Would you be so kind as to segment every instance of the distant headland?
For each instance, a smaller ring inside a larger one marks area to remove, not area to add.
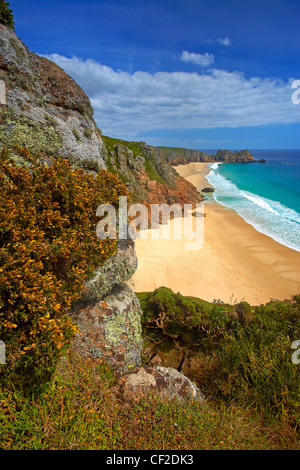
[[[241,163],[256,162],[252,154],[251,154],[249,150],[245,150],[230,152],[232,151],[219,149],[216,154],[210,155],[202,151],[183,148],[163,147],[156,147],[162,154],[163,158],[170,164],[174,166],[191,163],[192,162],[237,162]]]

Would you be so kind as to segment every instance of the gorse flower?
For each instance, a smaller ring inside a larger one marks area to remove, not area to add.
[[[15,387],[21,384],[26,387],[50,377],[58,358],[68,346],[75,333],[75,327],[67,313],[73,301],[77,300],[83,285],[97,267],[115,252],[116,240],[99,240],[96,235],[96,225],[99,220],[96,216],[96,211],[99,204],[108,203],[117,205],[119,196],[128,194],[127,188],[117,177],[104,170],[95,176],[80,169],[74,169],[67,160],[51,159],[46,163],[33,156],[24,148],[16,148],[11,151],[3,150],[0,156],[0,338],[7,346],[7,366],[0,369],[0,381],[5,383],[13,382]],[[20,157],[27,163],[21,166],[16,163]]]

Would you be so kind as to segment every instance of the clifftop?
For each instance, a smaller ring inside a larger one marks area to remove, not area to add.
[[[127,185],[134,201],[144,203],[196,203],[202,200],[201,196],[190,183],[181,178],[166,160],[160,150],[145,143],[129,142],[102,136],[93,118],[93,109],[89,99],[81,87],[58,66],[49,60],[30,51],[9,27],[0,24],[0,79],[5,83],[5,103],[0,104],[0,146],[11,148],[21,144],[31,152],[67,158],[72,164],[97,173],[102,168],[118,174]]]
[[[104,156],[107,168],[113,173],[117,173],[126,184],[134,201],[146,204],[155,203],[178,204],[193,203],[197,203],[203,200],[203,198],[193,185],[178,175],[176,171],[165,159],[159,148],[153,147],[148,145],[144,142],[129,142],[104,136],[102,136],[104,144],[103,148]]]
[[[248,149],[246,150],[230,152],[229,150],[223,150],[219,149],[216,154],[209,155],[204,152],[196,150],[182,148],[162,147],[157,148],[161,153],[162,157],[170,164],[174,166],[178,165],[185,164],[192,162],[255,162],[254,158]]]
[[[93,110],[89,99],[79,85],[58,66],[49,60],[30,51],[9,27],[0,24],[0,79],[5,83],[5,91],[0,109],[0,145],[12,148],[16,145],[25,145],[30,152],[35,153],[41,152],[45,154],[67,158],[77,165],[89,169],[98,170],[106,167],[101,153],[102,145],[101,137],[93,118]]]

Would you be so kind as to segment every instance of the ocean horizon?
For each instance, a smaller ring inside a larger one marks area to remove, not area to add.
[[[300,252],[300,150],[249,150],[256,160],[264,159],[267,163],[216,163],[210,164],[210,171],[207,177],[208,182],[213,186],[215,190],[212,196],[216,202],[234,210],[248,223],[258,231],[272,238],[279,243]]]

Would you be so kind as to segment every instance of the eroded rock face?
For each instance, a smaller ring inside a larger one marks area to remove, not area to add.
[[[139,301],[133,291],[126,285],[122,285],[115,286],[111,293],[93,305],[88,305],[81,309],[74,312],[72,316],[77,323],[78,329],[78,333],[72,345],[72,349],[85,357],[96,358],[101,358],[112,366],[112,368],[122,374],[141,365],[142,338],[141,340],[141,310]]]
[[[86,284],[82,293],[81,300],[84,302],[94,303],[101,300],[104,296],[109,294],[115,285],[121,284],[129,280],[137,269],[138,262],[135,250],[134,243],[130,237],[126,240],[118,240],[117,245],[117,252],[105,262],[105,264],[97,269],[93,278]]]
[[[128,142],[127,145],[133,147],[131,149],[127,147],[125,142],[116,144],[111,138],[103,137],[105,143],[104,148],[108,167],[121,174],[126,178],[128,188],[134,201],[145,204],[167,204],[171,205],[176,203],[182,205],[190,203],[193,204],[203,201],[203,197],[191,183],[179,176],[177,172],[166,161],[158,148],[152,147],[143,142],[136,143]]]
[[[197,386],[184,375],[176,370],[175,368],[159,366],[155,367],[143,366],[138,371],[129,374],[121,378],[119,382],[119,388],[118,395],[125,401],[138,400],[146,396],[150,393],[158,393],[162,398],[182,400],[189,398],[203,402],[205,398],[201,391],[197,387]]]
[[[93,118],[93,110],[88,97],[76,82],[54,63],[31,52],[10,28],[0,25],[0,73],[1,87],[0,122],[0,148],[4,146],[11,147],[23,145],[32,153],[42,152],[50,156],[60,156],[66,158],[75,166],[96,172],[106,167],[102,153],[102,139]],[[139,302],[132,290],[125,285],[137,268],[137,260],[133,242],[129,240],[119,241],[117,253],[95,272],[93,279],[86,284],[79,302],[74,307],[71,314],[77,323],[79,332],[72,347],[80,354],[91,357],[102,358],[122,374],[140,365],[142,344],[140,319],[141,313]]]
[[[108,156],[98,129],[93,118],[93,110],[89,99],[78,84],[54,63],[30,51],[9,27],[0,25],[0,78],[1,82],[0,117],[0,149],[5,146],[9,148],[23,145],[31,152],[67,158],[76,166],[96,172],[106,167],[105,160]],[[130,239],[118,243],[118,252],[95,272],[93,279],[86,284],[80,301],[72,311],[71,315],[77,323],[78,333],[71,347],[75,352],[86,357],[103,359],[122,375],[141,366],[142,339],[141,332],[141,310],[139,301],[134,293],[125,283],[136,272],[137,260],[133,243]],[[142,197],[141,201],[174,203],[197,202],[203,199],[191,184],[179,178],[176,172],[162,158],[159,151],[144,144],[141,148],[141,154],[136,155],[129,149],[119,146],[111,153],[111,166],[118,161],[122,173],[135,188],[135,192]],[[144,393],[154,389],[164,396],[182,398],[190,396],[196,399],[205,399],[201,393],[193,383],[175,369],[159,367],[155,368],[146,367],[140,369],[136,374],[128,375],[122,383],[122,392],[125,396],[140,390]],[[136,181],[144,182],[136,189]]]
[[[102,139],[93,118],[93,110],[89,99],[79,85],[60,68],[54,63],[31,52],[22,42],[10,28],[0,24],[0,79],[5,83],[5,103],[0,105],[0,146],[14,147],[16,145],[24,145],[32,152],[41,151],[49,155],[59,156],[70,159],[75,165],[91,170],[97,171],[105,166],[104,160],[101,154],[102,146]]]

